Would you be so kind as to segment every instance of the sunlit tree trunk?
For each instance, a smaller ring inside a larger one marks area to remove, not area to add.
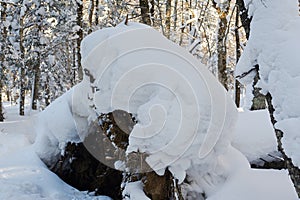
[[[218,74],[218,78],[222,85],[228,90],[227,66],[227,55],[226,42],[225,44],[226,38],[226,32],[228,23],[227,18],[229,11],[230,4],[230,0],[223,2],[223,4],[219,5],[214,1],[213,0],[213,5],[217,12],[219,17],[218,29],[217,38],[217,60]]]
[[[171,24],[171,0],[167,0],[166,3],[166,17],[165,24],[166,28],[165,31],[166,29],[165,33],[167,38],[170,38]]]
[[[174,32],[178,31],[176,30],[177,28],[178,14],[177,10],[178,8],[177,9],[178,4],[178,0],[175,0],[174,3],[174,11],[173,9],[174,15],[174,23],[173,28]]]

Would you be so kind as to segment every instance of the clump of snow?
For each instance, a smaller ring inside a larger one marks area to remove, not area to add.
[[[275,134],[270,118],[268,110],[246,111],[248,110],[239,112],[238,116],[236,129],[232,145],[244,154],[250,162],[260,158],[265,157],[268,153],[277,152],[277,143]]]
[[[150,200],[145,194],[143,191],[143,183],[140,181],[135,181],[137,182],[133,182],[127,183],[123,191],[124,200]]]
[[[0,149],[0,199],[11,200],[20,199],[29,200],[36,199],[53,200],[57,199],[72,200],[110,200],[109,197],[100,196],[96,197],[90,195],[85,192],[80,192],[65,183],[49,170],[36,154],[33,146],[28,141],[22,133],[22,127],[16,127],[13,132],[0,133],[1,140]],[[8,123],[0,123],[1,128],[5,128]]]
[[[250,70],[255,64],[259,64],[259,69],[260,79],[258,85],[264,93],[270,92],[275,110],[274,116],[277,121],[276,127],[284,132],[282,142],[285,153],[292,159],[295,165],[300,166],[300,152],[298,147],[300,143],[300,136],[299,132],[300,128],[300,108],[299,104],[300,100],[300,92],[299,88],[300,82],[300,67],[299,69],[300,58],[299,54],[300,50],[300,37],[300,19],[298,15],[298,5],[296,0],[287,1],[283,3],[279,0],[274,0],[270,1],[251,1],[247,4],[255,9],[252,10],[253,18],[251,24],[251,34],[247,45],[237,67],[237,75]]]
[[[138,121],[129,137],[129,146],[126,153],[142,151],[148,155],[146,161],[154,171],[162,176],[167,166],[180,183],[185,179],[187,170],[196,165],[204,175],[210,171],[216,164],[216,158],[225,152],[231,140],[236,118],[236,107],[222,86],[204,66],[190,54],[183,49],[164,38],[159,32],[147,26],[130,22],[128,26],[121,24],[114,28],[110,28],[98,31],[85,38],[82,43],[82,63],[85,73],[83,84],[90,83],[90,88],[80,89],[78,92],[91,99],[90,103],[93,107],[88,118],[92,119],[100,113],[106,113],[120,109],[135,114]]]

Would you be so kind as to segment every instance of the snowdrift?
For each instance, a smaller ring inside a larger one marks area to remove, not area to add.
[[[128,153],[135,151],[148,153],[147,163],[159,174],[163,174],[167,166],[180,183],[184,180],[186,172],[191,166],[199,165],[203,173],[210,171],[216,164],[216,157],[226,151],[231,139],[236,119],[236,110],[234,104],[223,88],[207,69],[188,53],[162,36],[159,32],[149,27],[139,24],[131,23],[127,25],[122,24],[114,28],[98,31],[85,38],[82,43],[82,64],[85,72],[85,76],[81,87],[74,88],[74,96],[86,97],[86,105],[90,105],[88,119],[92,121],[99,113],[106,113],[116,110],[124,110],[135,115],[138,122],[130,133]],[[82,101],[77,102],[77,98],[73,98],[73,110],[80,108]]]

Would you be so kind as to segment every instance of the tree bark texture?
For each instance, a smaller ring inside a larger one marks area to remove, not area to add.
[[[2,36],[1,41],[0,58],[0,121],[4,121],[3,105],[3,101],[2,96],[4,84],[3,85],[4,73],[4,69],[5,51],[4,46],[6,42],[7,34],[7,29],[4,25],[1,30],[1,34]],[[7,3],[3,2],[1,4],[2,9],[1,14],[1,20],[2,22],[6,21],[6,17]]]
[[[238,6],[240,18],[241,18],[241,22],[246,34],[246,38],[249,39],[250,31],[250,25],[252,18],[253,17],[249,18],[248,15],[248,11],[245,7],[244,0],[236,0],[236,5]]]
[[[25,49],[23,44],[24,40],[24,16],[21,16],[20,19],[19,23],[20,23],[19,35],[20,39],[19,43],[20,49],[20,56],[21,60],[20,71],[20,88],[19,113],[22,116],[24,116],[25,112],[24,113],[25,105],[25,92],[26,94],[25,85]]]
[[[92,32],[93,24],[93,19],[95,4],[94,0],[90,0],[89,11],[89,15],[88,19],[89,23],[89,28],[88,33],[91,33]]]
[[[269,92],[266,96],[266,98],[271,119],[276,135],[278,147],[278,151],[282,153],[285,163],[285,165],[289,172],[290,177],[294,185],[294,186],[299,198],[300,198],[300,169],[296,166],[294,165],[292,161],[286,154],[282,145],[282,144],[281,140],[284,134],[281,130],[275,128],[276,120],[274,114],[275,109],[272,103],[272,97],[270,93]]]
[[[82,21],[83,23],[83,2],[77,1],[77,26],[79,26],[80,27],[78,31],[77,32],[78,37],[77,42],[77,61],[78,77],[79,81],[83,79],[83,73],[81,63],[81,55],[80,50],[81,46],[81,42],[83,39],[83,29],[82,31],[83,26]]]
[[[37,52],[36,59],[34,63],[33,71],[34,73],[34,82],[32,94],[32,104],[31,106],[33,110],[37,110],[38,108],[37,104],[38,104],[39,95],[40,85],[41,72],[40,68],[41,62],[41,57],[40,52]],[[37,22],[38,26],[37,39],[40,40],[40,35],[42,35],[41,18],[41,16],[38,16]]]
[[[170,39],[171,25],[171,0],[167,0],[166,3],[166,19],[165,21],[166,29],[165,33],[166,31],[166,36],[169,40]]]
[[[149,11],[149,4],[148,0],[139,0],[140,7],[141,11],[141,22],[150,26],[151,25],[151,21],[149,13],[150,9]]]
[[[217,12],[219,17],[218,31],[217,40],[217,60],[218,74],[218,78],[221,83],[225,88],[227,90],[228,90],[227,65],[227,58],[226,39],[227,26],[228,24],[227,16],[229,12],[230,0],[224,3],[228,5],[223,5],[222,7],[219,5],[214,1],[213,0],[213,5]]]
[[[236,9],[235,30],[236,48],[236,63],[238,63],[238,61],[241,55],[240,45],[239,28],[238,30],[240,16],[239,15],[239,7],[236,7]],[[241,89],[241,85],[239,81],[235,78],[235,102],[237,107],[240,107],[240,101]]]

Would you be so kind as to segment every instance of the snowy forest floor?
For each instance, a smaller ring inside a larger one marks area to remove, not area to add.
[[[36,154],[33,145],[35,139],[32,131],[35,125],[31,124],[29,119],[40,116],[35,112],[30,112],[28,104],[26,107],[28,116],[24,117],[17,117],[16,112],[17,106],[5,102],[5,108],[7,120],[0,124],[0,199],[6,200],[21,199],[45,199],[49,200],[56,199],[110,199],[107,197],[99,196],[97,197],[85,191],[80,192],[65,183],[49,170]],[[207,198],[210,200],[228,200],[241,199],[245,200],[282,199],[297,199],[292,183],[289,178],[286,170],[249,169],[245,170],[242,167],[238,170],[227,180],[223,187],[219,188],[215,193]],[[237,130],[232,145],[242,152],[247,158],[250,161],[263,157],[267,153],[271,153],[276,151],[276,140],[270,123],[269,122],[267,110],[260,110],[262,111],[248,112],[240,111],[237,126]],[[234,165],[237,170],[240,163],[236,162],[234,155],[232,155],[232,163],[228,163],[229,167]],[[257,127],[250,125],[256,122],[260,122],[261,126]]]

